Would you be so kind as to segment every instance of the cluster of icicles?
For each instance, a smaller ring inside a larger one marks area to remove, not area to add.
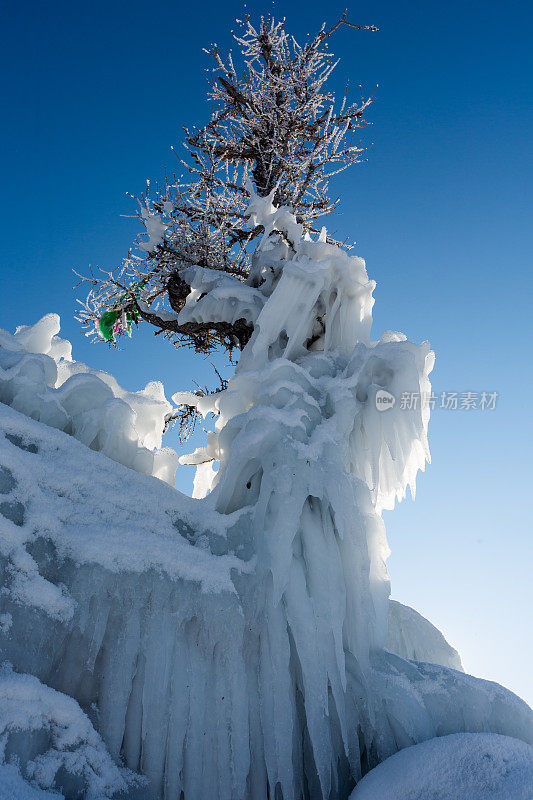
[[[248,320],[255,330],[226,389],[212,396],[176,393],[173,403],[195,405],[201,414],[215,413],[217,421],[204,446],[181,460],[197,466],[198,531],[182,522],[179,495],[154,512],[166,540],[180,534],[205,559],[234,558],[229,588],[207,591],[195,579],[172,579],[159,570],[117,575],[88,562],[61,577],[76,600],[74,616],[58,634],[61,669],[39,677],[84,703],[97,698],[99,730],[113,758],[146,775],[154,795],[170,800],[214,797],[234,800],[344,800],[361,774],[402,747],[437,735],[465,730],[484,730],[524,737],[526,713],[505,690],[443,667],[407,661],[386,652],[389,583],[386,566],[388,551],[381,510],[402,499],[429,457],[427,439],[429,409],[423,402],[404,409],[398,399],[406,392],[429,396],[433,355],[427,343],[416,346],[399,333],[385,332],[377,342],[370,339],[373,282],[368,279],[364,261],[327,242],[325,233],[311,242],[287,208],[274,208],[271,198],[252,196],[248,214],[265,229],[246,284],[212,270],[190,267],[186,279],[192,288],[180,320]],[[2,334],[0,385],[7,401],[36,419],[56,426],[129,466],[160,453],[155,427],[171,409],[160,388],[126,397],[110,378],[74,365],[55,333],[40,350],[31,329],[20,329],[12,341]],[[95,390],[102,392],[104,404],[93,403]],[[132,433],[139,421],[146,420],[146,429]],[[390,402],[384,407],[377,401],[385,394]],[[120,434],[113,440],[113,418]],[[83,387],[91,404],[83,406]],[[176,464],[168,462],[167,480]]]

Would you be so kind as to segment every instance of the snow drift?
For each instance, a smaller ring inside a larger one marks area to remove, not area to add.
[[[388,652],[389,583],[385,564],[388,550],[381,512],[403,497],[430,456],[427,443],[428,402],[404,410],[399,402],[381,410],[380,396],[398,398],[406,391],[428,396],[433,356],[427,343],[416,346],[399,333],[385,332],[377,342],[370,339],[373,282],[368,279],[364,261],[320,240],[301,239],[301,230],[289,212],[255,196],[248,211],[266,230],[248,284],[232,303],[227,288],[200,270],[186,311],[190,318],[205,313],[213,290],[220,319],[245,306],[255,329],[226,390],[206,397],[174,395],[174,402],[194,402],[201,414],[215,413],[217,422],[204,447],[181,460],[198,465],[194,499],[186,498],[168,485],[105,458],[157,475],[155,422],[168,412],[161,387],[148,398],[148,426],[136,394],[126,396],[109,376],[78,367],[46,317],[46,354],[35,355],[31,328],[3,338],[1,384],[2,406],[0,536],[3,564],[2,653],[17,672],[31,674],[46,685],[75,699],[101,736],[113,760],[147,776],[151,793],[166,800],[213,798],[224,800],[345,800],[361,775],[402,747],[457,731],[491,731],[531,741],[533,735],[531,712],[523,702],[499,686],[442,666],[410,661]]]
[[[533,795],[533,748],[515,739],[494,734],[456,734],[433,739],[405,749],[385,761],[369,773],[353,792],[349,800],[456,800],[530,800]]]

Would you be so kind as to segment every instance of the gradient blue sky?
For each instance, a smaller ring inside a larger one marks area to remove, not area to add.
[[[332,47],[341,58],[334,84],[340,89],[349,76],[354,92],[379,86],[367,129],[368,161],[338,179],[343,211],[328,227],[357,240],[357,253],[366,258],[369,274],[377,281],[374,334],[388,328],[404,331],[413,341],[430,340],[437,354],[434,391],[499,391],[496,411],[434,411],[430,427],[433,464],[419,480],[417,499],[386,515],[391,553],[392,596],[416,607],[442,629],[461,652],[466,670],[503,683],[532,703],[531,586],[531,468],[533,383],[531,377],[531,282],[533,165],[531,155],[533,10],[528,2],[359,2],[349,10],[352,21],[380,26],[377,34],[340,30]],[[2,151],[1,327],[11,330],[52,310],[61,314],[63,334],[73,342],[75,358],[113,372],[124,386],[134,390],[153,378],[163,379],[168,393],[211,380],[211,366],[142,332],[120,353],[87,343],[73,318],[75,296],[71,269],[116,265],[126,252],[137,230],[135,221],[119,217],[135,210],[126,192],[141,193],[146,178],[160,179],[164,166],[174,167],[169,145],[179,143],[181,126],[206,120],[204,47],[214,40],[227,48],[233,17],[243,14],[240,2],[187,4],[174,1],[7,2],[3,2],[1,63]],[[333,23],[344,6],[299,0],[276,5],[297,37],[314,32],[324,18]],[[247,7],[254,16],[269,10],[270,4],[251,1]],[[183,467],[177,486],[188,491],[191,473]]]

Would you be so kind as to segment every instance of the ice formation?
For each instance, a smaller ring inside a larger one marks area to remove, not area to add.
[[[202,414],[215,413],[218,421],[205,446],[182,460],[198,466],[194,500],[105,458],[105,454],[134,467],[136,456],[124,458],[76,433],[90,423],[67,403],[63,425],[47,409],[64,408],[70,380],[110,388],[109,403],[120,407],[116,448],[123,448],[122,417],[134,408],[109,379],[84,367],[78,375],[65,345],[47,334],[45,348],[4,337],[2,388],[5,405],[0,409],[0,535],[4,591],[0,597],[6,622],[0,641],[3,655],[17,673],[34,675],[43,684],[76,700],[99,732],[113,760],[147,777],[152,795],[167,800],[267,800],[345,800],[361,775],[401,748],[437,736],[464,731],[492,731],[531,741],[531,712],[523,702],[499,686],[446,667],[407,660],[387,651],[389,586],[385,562],[388,551],[381,511],[403,497],[427,458],[428,404],[406,409],[390,401],[406,391],[427,394],[433,357],[428,344],[412,345],[402,334],[387,332],[376,342],[370,339],[373,282],[369,281],[363,261],[320,239],[301,238],[301,230],[287,209],[275,209],[270,200],[253,197],[249,211],[266,230],[248,282],[232,296],[227,281],[197,268],[186,314],[205,314],[213,291],[220,320],[246,312],[255,329],[227,389],[209,397],[176,394],[173,401],[195,403]],[[161,443],[139,430],[132,453]],[[99,403],[92,431],[101,431],[105,404]],[[29,356],[31,346],[45,355]]]
[[[457,670],[464,671],[459,654],[446,640],[443,635],[434,625],[413,609],[396,601],[391,599],[389,603],[387,650],[408,659],[443,665]]]
[[[0,401],[10,405],[23,413],[48,425],[67,432],[88,446],[137,471],[153,475],[173,485],[179,456],[170,447],[161,448],[165,416],[171,411],[172,407],[165,397],[162,384],[154,380],[139,392],[128,392],[120,387],[114,377],[102,371],[92,370],[84,364],[72,360],[70,342],[59,338],[60,322],[57,314],[48,314],[33,326],[20,326],[13,335],[0,329]]]
[[[103,739],[112,758],[149,778],[151,792],[138,797],[184,797],[265,798],[267,760],[276,756],[267,750],[262,727],[267,727],[262,704],[271,696],[276,704],[269,732],[274,734],[294,717],[296,747],[312,781],[314,773],[306,706],[320,716],[312,707],[316,690],[299,690],[325,651],[312,651],[318,633],[307,648],[290,644],[289,665],[284,662],[261,603],[257,551],[246,510],[223,514],[147,476],[134,473],[69,437],[0,404],[0,567],[3,588],[0,610],[12,620],[0,637],[1,657],[19,673],[35,676],[41,683],[76,700]],[[330,739],[341,754],[336,774],[337,790],[330,796],[346,799],[356,777],[399,749],[424,739],[461,730],[493,730],[524,739],[531,738],[531,716],[526,705],[501,687],[442,667],[409,661],[376,649],[363,670],[356,656],[345,649],[346,689],[337,689],[340,714],[335,711],[332,689],[328,689]],[[336,605],[339,587],[329,580],[323,564],[322,572],[312,576],[325,584],[324,604]],[[283,708],[276,684],[284,676],[295,691],[294,706]],[[312,783],[307,796],[320,797],[320,787]],[[263,664],[263,651],[272,642],[269,659]],[[325,621],[322,632],[333,639]],[[327,654],[334,664],[333,646]],[[303,780],[302,763],[297,774]]]
[[[436,738],[405,749],[391,757],[370,772],[355,789],[349,800],[464,800],[531,800],[533,793],[533,748],[525,743],[509,737],[488,733],[471,734],[463,733]]]
[[[118,768],[109,755],[100,737],[75,700],[44,685],[34,676],[17,674],[8,669],[0,669],[0,744],[2,761],[8,761],[14,755],[25,777],[42,789],[60,788],[72,797],[81,791],[91,797],[102,797],[127,790],[131,778],[126,771]]]

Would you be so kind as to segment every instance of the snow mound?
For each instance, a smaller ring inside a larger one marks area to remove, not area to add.
[[[533,800],[533,748],[521,741],[501,735],[484,733],[472,734],[460,733],[432,739],[400,751],[372,770],[357,786],[349,800],[508,800]]]
[[[40,789],[25,781],[18,768],[15,764],[2,764],[0,767],[0,800],[61,800],[63,796],[54,791],[52,792]]]
[[[129,392],[121,388],[114,377],[102,371],[93,370],[81,362],[72,361],[70,342],[59,338],[60,322],[57,314],[47,314],[34,325],[18,327],[14,335],[0,329],[0,401],[37,420],[68,433],[88,446],[137,471],[155,476],[173,485],[179,456],[169,447],[161,448],[165,417],[173,408],[166,399],[162,383],[153,380],[141,391]]]
[[[493,732],[519,739],[533,745],[533,714],[525,702],[498,684],[434,664],[406,660],[386,651],[375,652],[370,679],[371,687],[370,692],[381,704],[378,713],[382,717],[377,725],[379,762],[397,750],[434,737],[460,732]],[[388,750],[392,740],[393,748]]]
[[[26,778],[42,789],[61,788],[70,797],[78,796],[92,798],[110,795],[126,790],[130,776],[114,764],[98,734],[75,700],[44,685],[32,675],[21,675],[4,668],[0,672],[0,759],[5,764],[14,756]],[[17,778],[13,773],[10,778],[16,782]]]
[[[430,622],[415,610],[394,600],[389,600],[388,635],[386,647],[389,651],[407,659],[443,665],[464,672],[459,654],[446,640],[441,632]]]

